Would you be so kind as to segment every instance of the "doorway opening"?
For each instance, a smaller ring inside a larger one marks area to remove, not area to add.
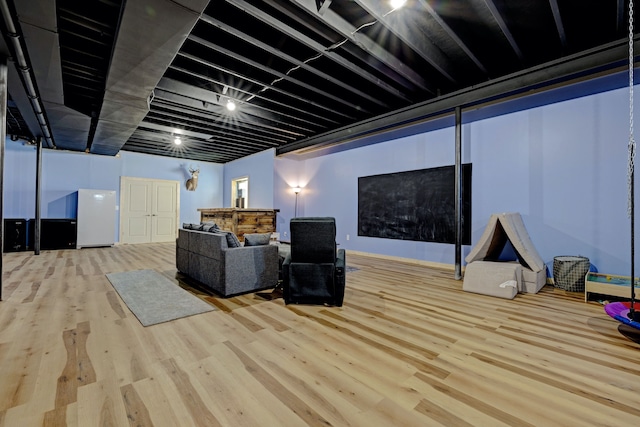
[[[239,208],[243,209],[249,207],[249,176],[237,178],[232,180],[231,199],[231,207]]]

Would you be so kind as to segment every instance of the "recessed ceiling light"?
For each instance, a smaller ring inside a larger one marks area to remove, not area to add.
[[[232,100],[228,100],[226,106],[226,108],[230,111],[234,111],[236,109],[236,105]]]

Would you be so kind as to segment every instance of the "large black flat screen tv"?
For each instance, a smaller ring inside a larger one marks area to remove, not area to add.
[[[441,167],[362,177],[358,177],[358,236],[455,244],[455,169],[452,165]],[[462,164],[462,244],[471,245],[471,164]]]

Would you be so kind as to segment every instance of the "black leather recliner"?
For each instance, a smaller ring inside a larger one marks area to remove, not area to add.
[[[344,298],[345,284],[345,268],[346,258],[344,249],[338,250],[336,244],[336,231],[335,218],[329,217],[303,217],[290,220],[291,251],[283,263],[283,296],[286,304],[294,303],[301,304],[322,304],[336,306],[341,306]]]

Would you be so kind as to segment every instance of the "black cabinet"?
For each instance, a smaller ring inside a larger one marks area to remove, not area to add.
[[[4,219],[4,239],[3,252],[12,252],[27,251],[27,219],[15,219]]]
[[[77,240],[77,219],[41,219],[41,227],[40,250],[75,249]],[[34,250],[35,219],[30,219],[28,227],[29,229],[29,235],[28,240],[30,249]]]

